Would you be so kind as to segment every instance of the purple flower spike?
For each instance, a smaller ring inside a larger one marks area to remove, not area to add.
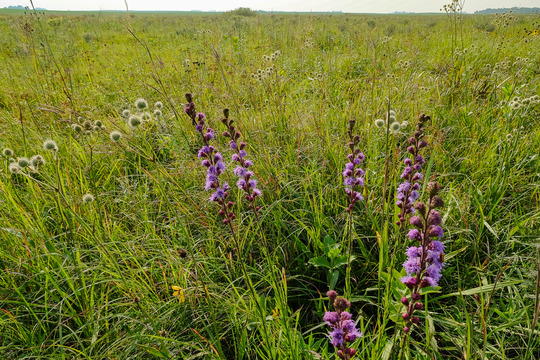
[[[255,197],[261,197],[262,193],[257,187],[257,182],[252,171],[246,170],[252,166],[252,161],[246,159],[247,155],[246,149],[246,143],[240,140],[241,134],[235,127],[232,120],[229,119],[229,110],[225,109],[223,113],[225,117],[220,121],[227,127],[227,131],[223,131],[223,136],[230,138],[229,145],[234,152],[231,158],[233,162],[237,162],[238,164],[234,171],[235,174],[238,178],[236,184],[239,189],[245,192],[244,198],[248,200],[250,208],[257,214],[259,207],[254,205]]]
[[[404,182],[397,188],[397,202],[401,211],[398,215],[399,219],[398,224],[400,228],[405,225],[406,215],[415,214],[408,220],[414,228],[409,230],[408,237],[415,245],[419,243],[419,246],[411,246],[405,252],[407,258],[403,265],[406,275],[401,280],[410,290],[410,297],[403,297],[400,302],[406,307],[406,311],[401,314],[404,322],[404,332],[408,335],[413,325],[419,324],[420,318],[413,315],[414,311],[422,309],[420,289],[428,287],[437,287],[442,276],[441,272],[444,266],[444,251],[445,247],[440,240],[444,234],[441,215],[434,207],[443,207],[443,201],[436,195],[442,187],[436,183],[429,183],[426,188],[426,193],[429,194],[429,199],[426,203],[417,201],[420,197],[420,191],[421,186],[419,182],[423,178],[422,165],[426,163],[424,159],[419,153],[419,149],[427,147],[427,142],[422,140],[424,122],[430,118],[422,114],[414,134],[408,141],[412,144],[407,150],[413,155],[414,163],[411,168],[412,160],[407,158],[404,162],[406,166],[404,173]],[[407,199],[406,205],[402,205],[405,197]],[[410,169],[415,171],[414,175],[407,170]]]
[[[347,155],[348,162],[346,163],[342,173],[345,191],[349,199],[349,204],[347,208],[347,212],[351,212],[356,203],[365,200],[361,194],[361,189],[364,185],[364,170],[358,167],[365,159],[365,155],[355,148],[361,138],[357,135],[353,137],[352,133],[354,129],[355,122],[354,120],[349,122],[349,127],[347,132],[349,139],[347,146],[353,152]]]
[[[348,346],[356,340],[364,335],[356,329],[356,324],[352,319],[352,315],[344,309],[350,306],[350,302],[342,297],[338,297],[336,291],[332,290],[327,293],[335,311],[327,311],[324,315],[323,319],[331,328],[328,335],[330,343],[336,348],[337,352],[338,358],[343,359],[351,359],[351,357],[355,355],[356,351]]]

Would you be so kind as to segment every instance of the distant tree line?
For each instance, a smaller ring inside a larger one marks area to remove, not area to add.
[[[511,8],[503,8],[493,9],[489,8],[484,10],[476,11],[475,14],[491,14],[500,13],[504,12],[507,13],[511,11],[514,13],[527,14],[536,14],[540,12],[540,8],[536,7],[532,8],[522,7],[515,7]]]

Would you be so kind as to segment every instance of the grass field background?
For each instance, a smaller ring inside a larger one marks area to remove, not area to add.
[[[335,359],[322,317],[329,304],[325,293],[332,287],[352,300],[351,314],[365,336],[354,343],[358,359],[535,359],[540,358],[539,311],[540,67],[539,15],[460,16],[455,13],[436,15],[351,15],[237,14],[67,13],[2,11],[0,17],[0,147],[12,149],[14,154],[0,158],[0,357],[4,359],[197,359]],[[404,250],[410,245],[396,225],[395,195],[407,143],[421,112],[432,116],[426,127],[425,178],[442,183],[444,241],[447,262],[438,288],[425,293],[420,325],[404,338],[401,302]],[[262,193],[258,220],[233,189],[235,239],[204,191],[205,169],[196,155],[202,143],[183,108],[188,91],[217,134],[214,145],[221,150],[229,166],[222,179],[235,184],[230,150],[219,120],[225,107],[241,132]],[[366,156],[364,197],[349,219],[341,172],[347,160],[347,125],[354,118],[361,148]],[[137,98],[147,99],[151,113],[155,102],[163,102],[162,115],[132,129],[122,111],[138,112],[134,104]],[[11,173],[9,160],[41,154],[46,162],[33,172]],[[395,135],[375,126],[374,120],[385,117],[391,108],[404,126]],[[44,141],[53,139],[59,150],[46,151]],[[351,264],[347,272],[348,242],[352,235]],[[117,143],[110,140],[112,130],[123,135]]]

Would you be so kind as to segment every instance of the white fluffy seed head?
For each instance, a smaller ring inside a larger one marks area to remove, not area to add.
[[[140,117],[136,115],[132,115],[131,117],[130,115],[129,121],[128,119],[129,124],[132,128],[136,128],[140,125],[142,120],[141,119]]]
[[[118,131],[114,130],[116,131],[112,131],[109,136],[110,138],[113,142],[117,142],[122,138],[122,134]]]
[[[89,193],[88,193],[84,195],[83,195],[82,199],[83,203],[87,204],[93,202],[95,199],[93,195]]]
[[[394,122],[390,124],[390,130],[395,133],[399,131],[401,127],[399,123],[398,122]]]
[[[25,168],[26,167],[30,164],[30,160],[28,158],[24,157],[21,157],[17,158],[17,163],[21,168]]]
[[[146,109],[148,106],[148,104],[146,100],[142,98],[140,98],[135,101],[135,107],[136,105],[137,109],[142,110]]]
[[[58,151],[58,147],[55,141],[51,140],[45,140],[43,144],[44,149],[50,151]]]
[[[30,158],[30,164],[35,168],[37,168],[46,164],[46,162],[42,155],[38,154],[33,156]]]
[[[9,171],[13,174],[20,174],[22,172],[22,168],[17,164],[19,163],[13,162],[8,167]]]
[[[385,122],[383,119],[376,119],[375,122],[375,126],[378,128],[382,128],[384,126]]]

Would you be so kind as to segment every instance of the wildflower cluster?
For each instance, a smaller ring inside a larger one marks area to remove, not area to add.
[[[397,116],[395,110],[389,110],[386,114],[386,119],[376,119],[374,122],[377,128],[384,129],[391,134],[395,135],[402,129],[406,128],[408,126],[408,122],[406,121],[401,122],[401,123],[397,121]]]
[[[345,166],[343,173],[342,173],[344,180],[345,191],[349,198],[349,205],[346,212],[351,212],[354,206],[358,201],[362,201],[363,197],[360,192],[360,188],[364,186],[364,172],[361,168],[357,167],[365,159],[365,155],[358,149],[356,147],[360,141],[360,137],[357,135],[352,136],[355,124],[355,120],[350,120],[347,132],[349,140],[348,146],[351,152],[347,157],[349,161]]]
[[[4,148],[2,152],[3,157],[7,158],[9,163],[8,170],[13,174],[20,174],[26,171],[29,173],[35,173],[39,172],[40,168],[46,164],[46,162],[43,156],[39,154],[34,155],[30,159],[26,157],[15,157],[15,152],[10,148]]]
[[[540,98],[537,94],[533,96],[524,98],[521,98],[517,96],[512,99],[509,103],[510,108],[513,110],[518,110],[522,108],[531,107],[533,107],[539,104],[540,104]]]
[[[271,76],[275,69],[274,66],[270,66],[265,69],[258,69],[256,73],[251,74],[251,77],[253,80],[260,81],[267,78],[267,77]]]
[[[248,170],[252,165],[252,161],[246,159],[247,154],[245,150],[246,144],[244,141],[239,142],[241,134],[235,127],[232,119],[229,119],[229,109],[223,109],[224,118],[220,120],[226,127],[227,129],[222,135],[231,139],[229,143],[231,149],[235,152],[232,156],[232,161],[239,163],[234,172],[238,178],[237,187],[245,192],[245,199],[249,202],[249,206],[256,215],[260,207],[253,205],[256,198],[261,196],[262,192],[257,187],[257,182],[252,171]]]
[[[342,297],[338,297],[336,291],[332,290],[326,292],[333,306],[335,311],[329,311],[325,313],[323,319],[332,329],[329,334],[329,338],[332,345],[338,349],[337,354],[340,359],[351,359],[356,354],[356,350],[349,347],[356,339],[362,337],[362,333],[358,331],[350,313],[345,310],[351,306],[349,301]]]
[[[82,117],[78,117],[77,122],[71,123],[71,128],[75,134],[90,135],[94,132],[100,131],[101,130],[105,130],[105,127],[100,119],[93,122],[90,120]]]
[[[401,210],[398,216],[399,220],[395,223],[401,227],[405,222],[405,218],[410,214],[415,214],[415,209],[413,206],[420,196],[419,192],[420,188],[419,181],[423,179],[422,166],[425,162],[424,158],[420,154],[420,150],[427,146],[427,142],[423,140],[424,135],[423,130],[425,122],[431,118],[425,114],[421,114],[413,136],[408,139],[410,145],[407,149],[412,158],[405,158],[404,163],[406,166],[400,177],[405,181],[397,187],[397,200],[396,204]]]
[[[258,69],[256,73],[251,74],[251,78],[256,81],[260,81],[270,76],[274,73],[275,69],[275,65],[271,65],[263,69]],[[262,60],[268,62],[273,62],[277,60],[281,55],[281,51],[277,50],[276,51],[269,55],[264,55],[262,56]]]
[[[423,305],[420,301],[420,289],[430,286],[434,288],[437,286],[441,277],[441,271],[444,265],[444,253],[445,245],[440,241],[444,234],[441,224],[442,220],[441,215],[436,209],[444,206],[444,201],[436,194],[440,191],[441,187],[437,182],[432,182],[426,187],[430,197],[427,205],[420,201],[414,205],[418,215],[411,217],[410,223],[413,227],[408,234],[409,239],[414,242],[419,242],[419,246],[412,246],[406,249],[407,260],[402,264],[408,276],[403,277],[401,280],[411,291],[411,297],[402,297],[401,301],[406,307],[406,311],[402,313],[402,317],[405,322],[404,332],[408,333],[412,324],[418,324],[420,320],[417,316],[413,316],[415,310],[423,309]]]
[[[136,111],[137,112],[133,113],[128,109],[124,109],[122,112],[122,116],[126,119],[129,126],[133,129],[137,128],[142,125],[149,123],[154,119],[159,119],[162,115],[163,102],[157,101],[154,105],[153,113],[151,113],[148,102],[143,98],[139,98],[134,103]],[[113,137],[111,134],[111,140]]]
[[[276,50],[276,51],[269,55],[263,55],[262,60],[265,61],[270,61],[272,62],[277,60],[281,55],[281,54],[280,50]]]

